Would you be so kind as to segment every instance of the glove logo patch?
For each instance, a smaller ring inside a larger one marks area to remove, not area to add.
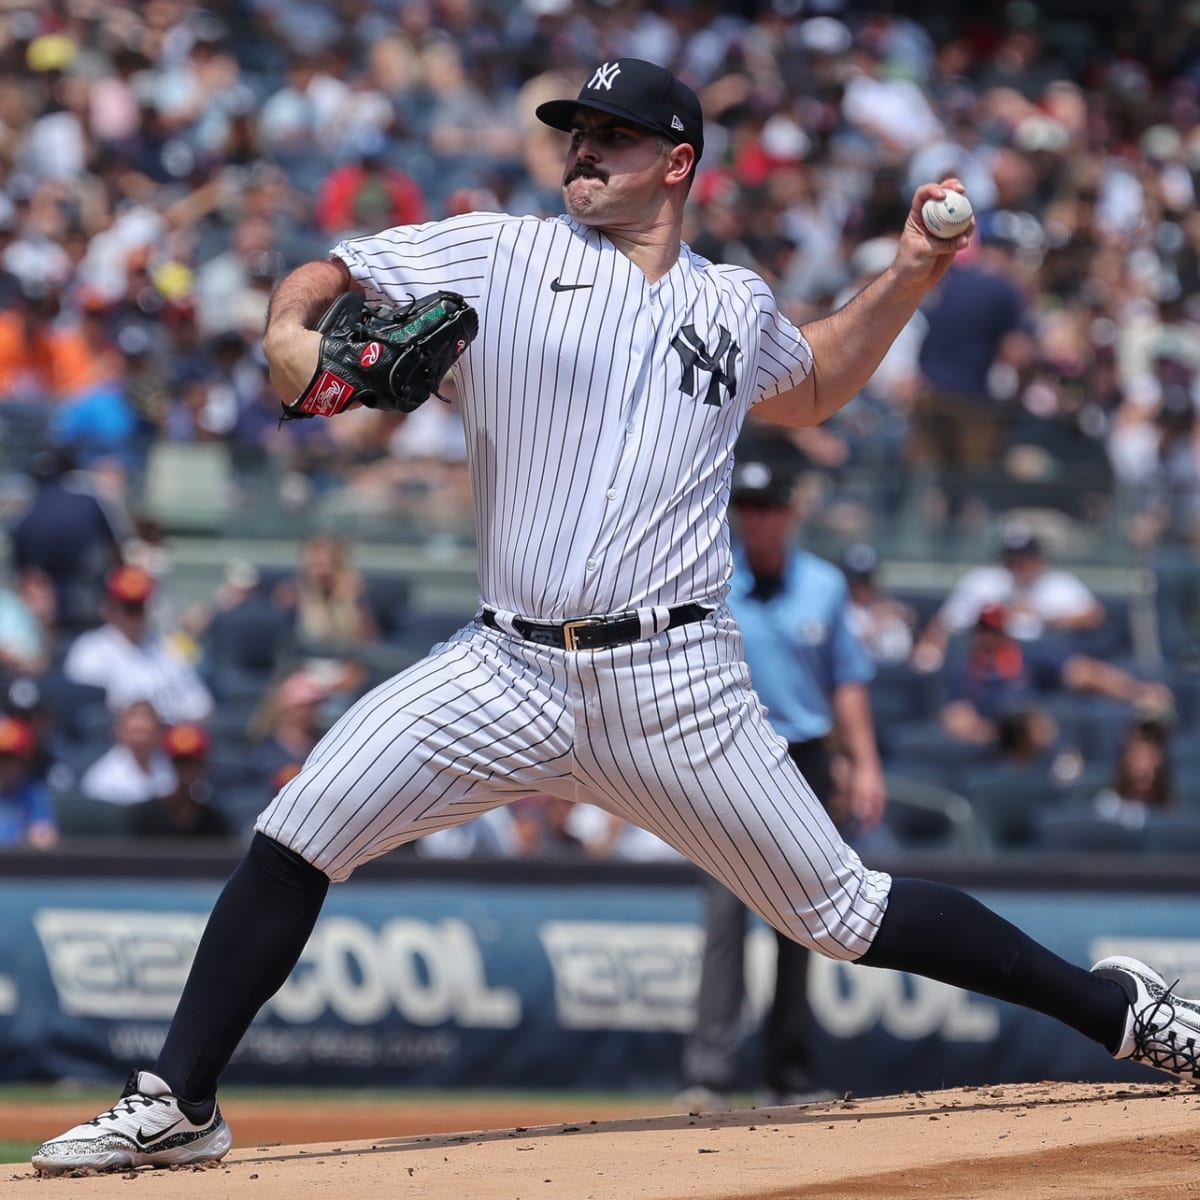
[[[353,394],[354,390],[353,386],[326,369],[318,379],[304,405],[305,410],[314,415],[330,416],[340,412]]]
[[[382,347],[380,343],[376,341],[371,341],[363,349],[360,358],[360,366],[367,368],[374,366],[379,360],[382,351]]]

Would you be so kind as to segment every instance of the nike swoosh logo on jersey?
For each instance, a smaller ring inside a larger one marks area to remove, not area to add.
[[[556,293],[587,288],[591,288],[594,285],[590,283],[573,283],[565,284],[560,282],[560,278],[556,277],[550,284],[551,291]]]
[[[140,1126],[135,1135],[135,1139],[140,1146],[146,1148],[164,1137],[174,1129],[183,1121],[182,1117],[171,1125],[163,1129],[155,1131],[150,1135],[146,1136]]]

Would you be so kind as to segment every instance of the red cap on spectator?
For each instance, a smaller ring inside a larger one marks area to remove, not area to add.
[[[10,717],[0,717],[0,756],[14,756],[27,759],[32,756],[36,747],[36,738],[32,727],[28,722]]]
[[[173,758],[201,758],[207,755],[210,745],[210,736],[203,726],[190,722],[175,725],[167,729],[163,736],[164,749]]]
[[[990,629],[1001,632],[1006,631],[1007,621],[1007,610],[1004,605],[997,603],[985,604],[980,610],[977,619],[977,627]]]
[[[142,568],[128,565],[118,568],[109,575],[107,586],[109,595],[118,602],[132,604],[145,603],[153,593],[156,585],[153,577]]]

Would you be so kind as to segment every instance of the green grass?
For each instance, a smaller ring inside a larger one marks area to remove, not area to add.
[[[290,1103],[300,1106],[317,1103],[336,1104],[348,1107],[364,1107],[383,1103],[433,1107],[458,1104],[478,1105],[497,1104],[552,1104],[558,1102],[576,1107],[589,1104],[628,1105],[631,1110],[653,1112],[666,1108],[670,1098],[664,1094],[627,1091],[590,1092],[476,1089],[435,1090],[363,1088],[259,1087],[232,1085],[222,1088],[221,1095],[228,1101]],[[110,1085],[65,1082],[0,1084],[0,1103],[68,1104],[80,1119],[111,1106],[119,1093],[119,1080]],[[26,1163],[39,1143],[0,1138],[0,1163]]]
[[[356,1108],[382,1104],[407,1104],[432,1108],[461,1104],[483,1106],[494,1104],[568,1105],[576,1111],[583,1104],[627,1105],[630,1110],[650,1113],[667,1110],[670,1098],[667,1094],[631,1091],[593,1092],[475,1089],[333,1088],[291,1087],[259,1087],[232,1085],[221,1088],[221,1095],[226,1101],[288,1103],[300,1106],[322,1103]],[[79,1120],[111,1106],[119,1094],[120,1080],[110,1085],[68,1082],[0,1084],[0,1103],[67,1104]],[[0,1163],[26,1164],[39,1143],[0,1138]]]
[[[471,1103],[538,1103],[556,1101],[575,1103],[627,1103],[632,1106],[664,1102],[669,1094],[632,1091],[566,1091],[507,1089],[425,1089],[346,1087],[328,1088],[306,1087],[267,1087],[230,1084],[221,1086],[222,1097],[256,1101],[310,1103],[315,1101],[356,1104],[389,1103],[436,1104]],[[120,1080],[110,1085],[86,1083],[30,1083],[0,1084],[0,1102],[93,1104],[98,1112],[114,1103],[120,1090]]]

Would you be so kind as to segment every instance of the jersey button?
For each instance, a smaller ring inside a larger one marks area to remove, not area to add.
[[[597,564],[596,560],[592,559],[588,559],[586,562],[586,570],[591,571],[596,570]]]
[[[607,496],[608,500],[612,501],[616,500],[618,494],[616,488],[610,488],[607,492]]]

